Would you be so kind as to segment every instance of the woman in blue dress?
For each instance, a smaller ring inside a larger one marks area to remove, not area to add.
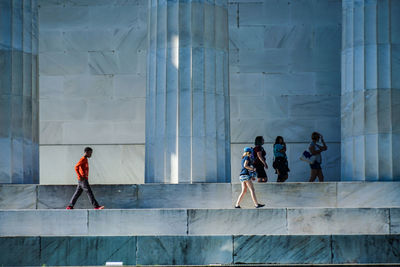
[[[255,174],[256,168],[253,167],[252,151],[253,153],[252,148],[248,147],[247,147],[245,148],[244,149],[244,154],[243,154],[241,163],[242,169],[239,178],[241,182],[242,189],[236,203],[235,208],[241,208],[240,205],[240,201],[241,203],[243,197],[246,193],[248,188],[250,191],[251,197],[253,201],[255,208],[260,208],[266,205],[262,204],[259,204],[256,197],[254,187],[252,181],[253,180],[255,180],[256,172]]]

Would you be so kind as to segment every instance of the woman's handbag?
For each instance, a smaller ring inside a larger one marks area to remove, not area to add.
[[[311,154],[308,150],[305,150],[300,157],[300,160],[304,161],[310,164],[313,164],[315,162],[316,158],[316,156]]]

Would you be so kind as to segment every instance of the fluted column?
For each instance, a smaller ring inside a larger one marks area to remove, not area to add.
[[[37,0],[0,0],[0,7],[0,159],[0,183],[38,183],[39,156],[38,149],[38,103],[37,72],[38,44],[37,33],[38,29],[37,25]]]
[[[341,150],[342,180],[388,181],[400,180],[400,0],[343,0],[343,22],[342,77],[342,105],[341,109],[342,121],[342,146]]]
[[[146,110],[146,152],[145,183],[151,183],[230,182],[229,90],[228,77],[228,21],[227,0],[150,0],[149,5],[149,27],[148,70]]]

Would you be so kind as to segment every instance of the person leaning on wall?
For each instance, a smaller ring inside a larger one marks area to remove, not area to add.
[[[327,150],[327,147],[323,137],[320,133],[316,132],[313,132],[311,136],[312,141],[309,146],[309,150],[312,155],[316,157],[314,162],[310,164],[311,172],[309,182],[314,182],[318,176],[319,182],[323,182],[324,178],[321,166],[322,162],[321,152],[322,154],[322,152]],[[321,139],[322,146],[318,143]]]
[[[263,147],[264,141],[264,140],[263,136],[258,136],[255,138],[254,157],[254,166],[256,169],[257,176],[258,178],[258,182],[267,182],[268,178],[265,169],[268,169],[268,166],[266,162],[266,153]]]

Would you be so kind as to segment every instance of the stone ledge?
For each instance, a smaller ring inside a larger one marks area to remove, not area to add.
[[[7,266],[19,266],[62,265],[66,266],[99,265],[104,265],[106,261],[121,261],[126,265],[197,265],[220,264],[369,264],[377,263],[394,264],[400,262],[400,235],[340,235],[296,236],[241,235],[237,236],[108,236],[84,237],[80,236],[68,237],[48,237],[40,236],[18,237],[0,237],[0,262]]]
[[[60,236],[78,235],[83,236],[110,236],[119,235],[123,236],[150,235],[164,236],[169,235],[179,236],[238,235],[307,235],[374,234],[398,234],[400,215],[399,209],[311,208],[302,209],[264,208],[262,209],[148,209],[104,210],[0,210],[0,236],[29,236],[33,235]]]
[[[261,184],[255,183],[256,194],[261,203],[265,203],[272,208],[295,208],[312,207],[335,208],[392,208],[400,207],[400,182],[329,182],[325,183],[271,183]],[[240,185],[227,183],[200,183],[198,184],[151,184],[129,185],[91,185],[98,202],[110,209],[159,208],[232,208],[240,192]],[[68,203],[77,185],[8,185],[2,184],[0,188],[0,209],[53,209],[58,208],[63,209]],[[77,203],[76,208],[92,208],[84,192]],[[246,195],[241,206],[246,207],[252,207],[250,195]]]

